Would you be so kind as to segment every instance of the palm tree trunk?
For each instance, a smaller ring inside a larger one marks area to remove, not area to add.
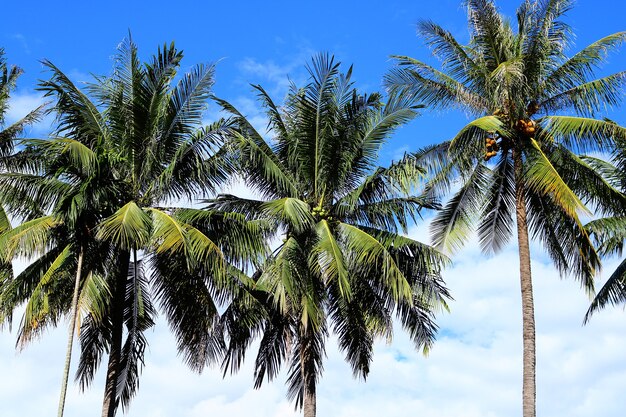
[[[312,387],[305,387],[304,392],[303,411],[304,417],[316,417],[316,394],[315,385],[312,385]]]
[[[78,314],[78,297],[81,279],[82,266],[84,254],[82,245],[79,252],[75,281],[73,297],[71,307],[71,322],[69,327],[69,331],[66,354],[63,376],[62,380],[61,391],[58,409],[58,417],[62,417],[64,413],[64,408],[70,368],[74,336]]]
[[[130,259],[130,252],[124,250],[121,254],[122,264],[115,281],[115,287],[113,290],[113,297],[111,305],[111,320],[112,328],[111,343],[105,385],[102,413],[102,417],[115,417],[116,403],[117,385],[120,368],[124,319],[124,307],[126,288],[126,282],[128,275],[128,270]]]
[[[303,413],[304,417],[316,417],[316,375],[314,375],[312,370],[314,368],[309,361],[313,361],[313,352],[310,351],[312,343],[312,325],[310,322],[308,326],[304,331],[303,337],[305,339],[300,351],[300,359],[301,373],[303,381]]]
[[[520,276],[522,303],[523,349],[523,378],[522,399],[523,417],[536,417],[536,379],[535,375],[536,359],[534,305],[533,297],[529,241],[525,195],[525,190],[522,179],[522,162],[520,154],[514,152],[514,158],[516,181],[516,211],[518,246],[520,266]]]

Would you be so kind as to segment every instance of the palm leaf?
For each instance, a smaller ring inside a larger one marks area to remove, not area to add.
[[[123,206],[111,216],[103,220],[99,226],[96,237],[101,240],[110,241],[124,249],[142,248],[147,244],[150,236],[151,222],[150,216],[138,206],[134,201],[130,201]]]
[[[584,317],[584,323],[587,323],[591,318],[594,313],[603,308],[608,304],[617,305],[626,301],[626,260],[623,260],[612,274],[593,300],[592,303]]]

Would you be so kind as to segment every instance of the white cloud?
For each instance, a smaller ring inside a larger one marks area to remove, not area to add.
[[[12,35],[12,38],[17,40],[20,43],[25,54],[29,55],[31,54],[31,50],[29,46],[29,44],[24,35],[20,33],[19,33]]]
[[[440,337],[428,358],[416,352],[407,336],[398,327],[392,344],[377,343],[371,374],[366,382],[354,380],[350,368],[330,339],[325,371],[318,388],[318,415],[344,417],[398,417],[412,415],[427,417],[480,417],[521,415],[521,313],[516,250],[509,246],[502,254],[488,258],[481,255],[474,242],[456,256],[454,266],[445,272],[446,281],[454,297],[450,313],[442,313],[438,319],[441,330]],[[537,324],[538,414],[546,417],[621,416],[626,405],[622,390],[626,383],[626,316],[622,308],[609,308],[597,314],[586,327],[581,324],[589,299],[572,279],[560,279],[534,245],[533,267]],[[138,396],[131,405],[128,416],[183,416],[219,415],[281,417],[300,415],[285,398],[285,375],[258,391],[252,389],[252,351],[241,373],[223,379],[217,369],[208,369],[201,375],[192,374],[177,358],[173,338],[161,320],[154,331],[149,334],[150,346]],[[14,334],[0,333],[0,370],[11,378],[0,378],[0,401],[4,416],[49,415],[56,405],[64,353],[66,329],[64,324],[18,355],[13,354]],[[69,391],[66,416],[75,417],[97,414],[101,401],[103,375],[99,374],[94,386],[86,394],[79,394],[75,386]],[[421,225],[410,234],[426,241],[427,229]],[[617,264],[614,259],[604,267],[608,274]],[[243,192],[242,184],[235,184],[232,191]]]
[[[18,91],[11,94],[9,101],[9,107],[5,116],[7,126],[18,121],[37,108],[46,102],[45,98],[41,94],[37,93],[23,92]],[[49,126],[50,120],[39,123],[37,127],[40,128],[47,123]]]

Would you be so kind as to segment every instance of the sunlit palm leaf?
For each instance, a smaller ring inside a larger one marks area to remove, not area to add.
[[[131,201],[124,205],[115,213],[100,224],[97,235],[98,239],[110,241],[125,249],[142,248],[147,244],[150,236],[151,222],[150,216],[138,206],[135,202]]]

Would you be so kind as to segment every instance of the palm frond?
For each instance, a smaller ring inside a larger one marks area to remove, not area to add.
[[[491,172],[485,165],[477,164],[471,175],[467,178],[459,191],[445,204],[443,208],[436,216],[431,225],[431,234],[433,243],[435,247],[449,251],[459,250],[463,243],[468,239],[478,213],[484,211],[485,201],[485,192],[488,188]]]
[[[134,201],[130,201],[123,206],[111,216],[103,220],[99,226],[96,237],[101,240],[110,241],[124,249],[143,248],[148,242],[152,225],[150,216],[137,205]]]
[[[346,248],[350,253],[350,257],[359,264],[367,265],[380,271],[379,281],[388,289],[394,300],[412,300],[412,294],[411,287],[392,255],[383,244],[371,235],[357,227],[345,223],[341,223],[337,226],[345,243]]]
[[[493,179],[489,191],[489,195],[485,197],[486,204],[484,208],[478,228],[478,235],[483,252],[490,252],[495,253],[501,250],[511,237],[514,229],[514,224],[512,216],[515,205],[515,178],[513,165],[511,159],[504,154],[493,171]]]
[[[9,262],[14,258],[20,256],[33,257],[45,253],[54,241],[53,233],[55,228],[59,226],[60,222],[53,216],[46,216],[25,222],[18,226],[4,233],[0,237],[0,248],[2,248],[2,256],[5,262]]]
[[[624,243],[626,240],[626,217],[605,217],[590,221],[585,226],[598,245],[599,252],[604,256],[609,256],[613,254],[621,256]]]
[[[308,229],[312,225],[314,220],[312,215],[310,206],[305,202],[296,198],[282,198],[282,199],[270,201],[263,204],[260,208],[265,215],[271,218],[278,219],[285,225],[296,232],[301,232]]]
[[[351,297],[351,291],[343,253],[335,237],[334,226],[330,224],[326,219],[321,219],[315,227],[318,239],[311,253],[315,258],[314,263],[316,271],[319,268],[321,275],[327,283],[336,280],[342,296],[348,299]]]
[[[527,158],[526,171],[524,172],[525,182],[530,189],[539,195],[548,196],[557,204],[562,208],[564,212],[579,224],[578,213],[590,214],[589,210],[567,184],[559,174],[534,139],[530,139],[530,145],[527,149]]]
[[[626,302],[626,260],[623,260],[609,278],[593,300],[584,318],[584,323],[586,323],[590,320],[592,315],[609,304],[614,306]]]

